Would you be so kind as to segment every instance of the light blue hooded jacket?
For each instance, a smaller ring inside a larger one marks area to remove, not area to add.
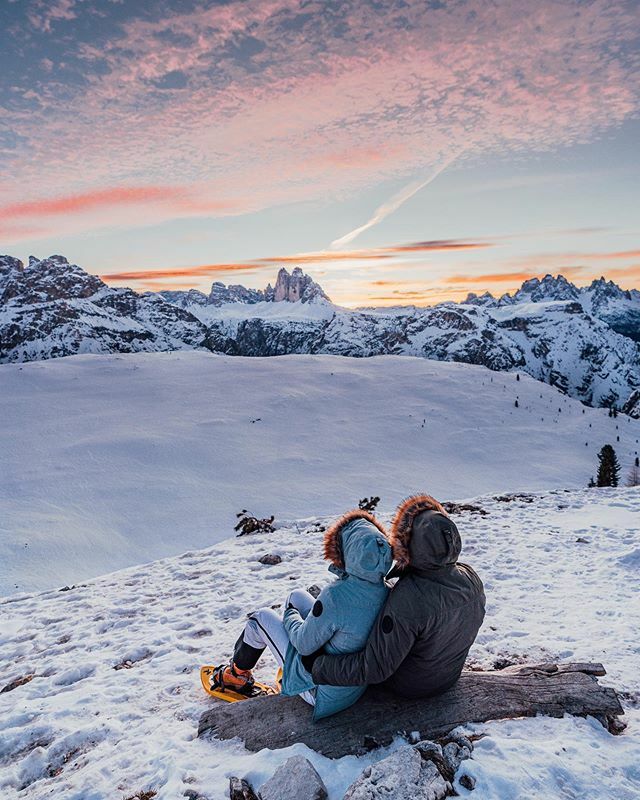
[[[352,653],[363,649],[375,620],[387,597],[388,591],[384,578],[392,564],[391,549],[383,529],[373,516],[363,511],[353,511],[341,518],[325,533],[325,557],[332,561],[329,570],[337,574],[339,578],[322,591],[308,616],[304,619],[294,607],[284,611],[284,623],[290,642],[284,663],[282,694],[292,696],[316,688],[316,697],[313,718],[315,720],[337,713],[355,703],[365,691],[366,686],[343,687],[324,685],[316,687],[311,676],[302,663],[301,656],[311,655],[319,649],[328,654]]]

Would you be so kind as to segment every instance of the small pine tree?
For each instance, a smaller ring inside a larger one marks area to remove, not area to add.
[[[613,487],[618,486],[620,467],[615,451],[611,445],[605,444],[598,454],[599,466],[598,465],[597,484],[598,487]]]
[[[517,373],[516,378],[517,381],[520,381],[520,377],[519,373]]]
[[[640,466],[637,464],[638,460],[636,457],[636,461],[631,468],[627,480],[627,487],[633,487],[640,486]]]
[[[519,404],[518,399],[516,399],[514,404],[517,409],[519,406]]]

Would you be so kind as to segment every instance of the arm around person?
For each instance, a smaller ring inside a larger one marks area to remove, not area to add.
[[[375,622],[364,649],[358,652],[344,655],[318,655],[314,660],[312,668],[313,681],[317,685],[354,686],[382,683],[394,673],[412,649],[417,636],[416,623],[399,613],[401,594],[396,587],[390,594],[386,603]]]

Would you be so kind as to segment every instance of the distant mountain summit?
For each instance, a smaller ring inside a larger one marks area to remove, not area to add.
[[[323,301],[330,302],[329,298],[318,284],[314,282],[310,276],[304,273],[300,267],[295,267],[290,275],[284,267],[279,270],[274,289],[269,283],[265,291],[265,300],[276,302],[284,301],[305,303]]]
[[[191,305],[205,305],[220,306],[231,303],[254,304],[261,302],[299,302],[303,303],[332,302],[320,286],[299,267],[295,267],[290,274],[285,267],[279,270],[274,288],[269,282],[264,290],[247,288],[241,285],[226,285],[220,281],[213,282],[209,296],[195,290],[183,291],[165,291],[159,292],[164,298],[185,308]]]
[[[579,304],[579,310],[592,315],[605,322],[615,331],[636,341],[640,341],[640,290],[624,290],[612,281],[602,277],[593,281],[588,287],[578,287],[561,275],[554,276],[547,274],[542,279],[534,278],[528,280],[513,294],[504,294],[497,300],[489,291],[480,296],[470,292],[464,302],[473,305],[496,308],[524,303],[565,302],[574,301]]]
[[[30,258],[28,268],[12,256],[0,256],[0,362],[37,360],[82,353],[101,353],[203,349],[232,355],[267,356],[293,353],[330,354],[362,357],[387,354],[409,355],[438,360],[479,364],[494,370],[523,371],[592,406],[616,404],[631,415],[640,416],[640,297],[637,290],[626,291],[601,277],[586,287],[577,287],[562,275],[526,280],[516,292],[496,298],[488,292],[470,295],[461,303],[450,301],[430,307],[347,309],[333,305],[321,287],[299,267],[279,270],[275,284],[262,290],[214,282],[208,294],[195,290],[138,293],[128,288],[113,288],[58,254],[44,259]]]

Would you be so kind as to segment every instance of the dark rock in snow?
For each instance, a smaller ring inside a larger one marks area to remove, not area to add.
[[[476,781],[474,777],[466,773],[459,778],[459,782],[462,787],[470,791],[474,789],[476,784]]]
[[[282,559],[279,555],[275,554],[266,554],[259,559],[259,563],[266,565],[276,565],[281,563]]]
[[[230,780],[229,794],[230,800],[260,800],[249,783],[245,779],[241,779],[237,777],[231,777]]]
[[[311,763],[304,756],[293,756],[278,768],[274,774],[260,789],[261,800],[320,800],[325,800],[327,796],[327,790],[321,778]]]
[[[635,418],[640,418],[640,388],[632,392],[632,393],[622,407],[621,412]]]

